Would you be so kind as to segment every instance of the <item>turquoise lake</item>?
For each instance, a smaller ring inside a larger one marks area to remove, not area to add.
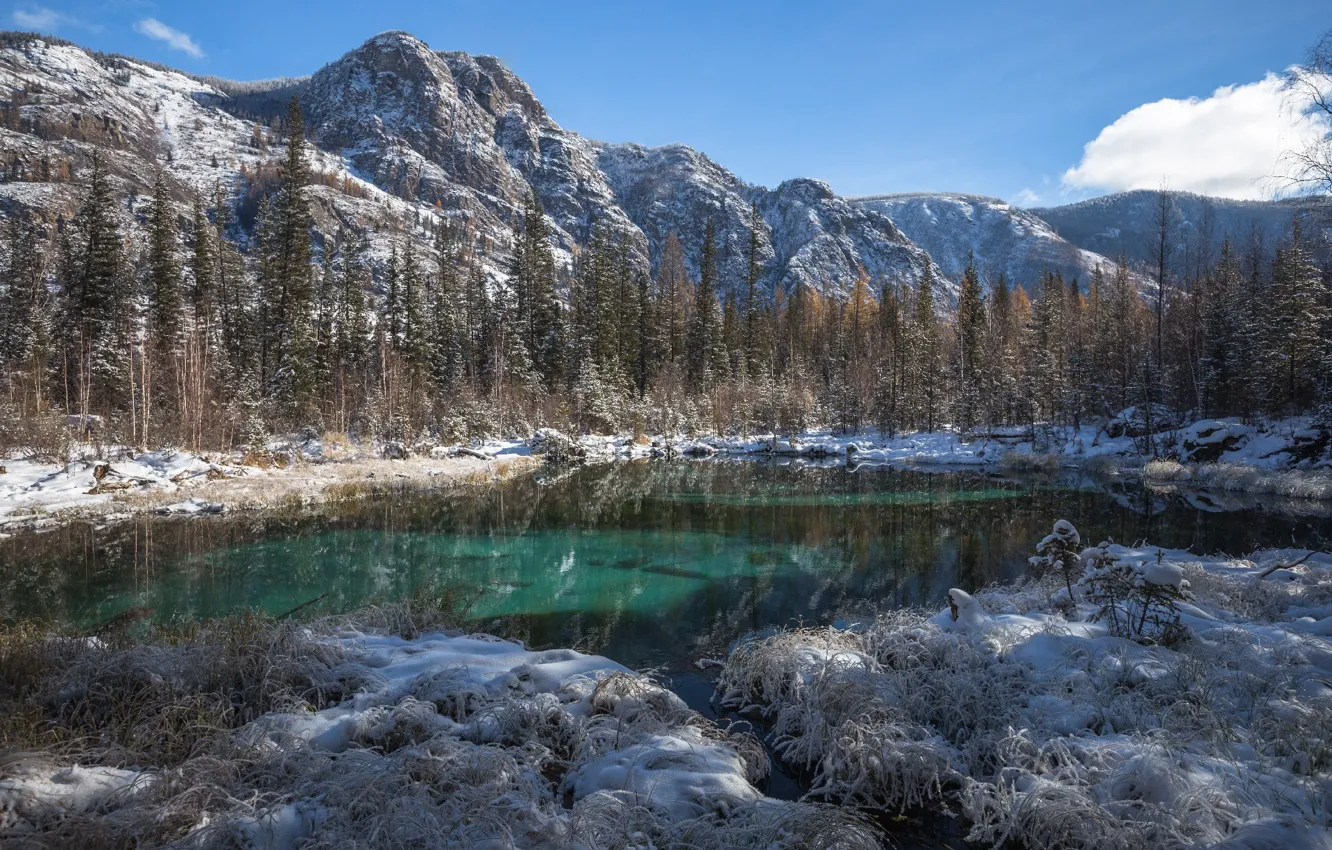
[[[979,471],[931,472],[886,468],[811,467],[742,461],[627,463],[591,466],[568,473],[525,475],[494,486],[369,498],[295,513],[244,514],[202,519],[146,518],[99,528],[81,523],[49,532],[20,534],[0,543],[0,616],[45,618],[90,627],[132,607],[152,608],[155,619],[208,617],[252,608],[279,615],[318,597],[307,613],[337,612],[426,590],[449,594],[473,627],[522,636],[532,645],[564,645],[599,651],[633,667],[682,671],[749,631],[872,615],[875,610],[906,605],[941,605],[948,587],[975,588],[1020,576],[1035,545],[1058,517],[1073,521],[1088,542],[1109,539],[1236,554],[1271,545],[1290,546],[1332,537],[1332,521],[1315,509],[1294,513],[1251,502],[1228,507],[1195,495],[1146,491],[1129,485],[995,477]]]

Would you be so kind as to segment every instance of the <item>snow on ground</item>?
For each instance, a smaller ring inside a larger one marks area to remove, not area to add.
[[[1185,552],[1105,544],[1083,551],[1072,600],[1060,575],[1005,588],[949,592],[950,607],[939,613],[894,611],[863,627],[796,630],[745,641],[732,650],[718,684],[723,704],[767,718],[780,757],[812,773],[815,797],[891,810],[946,803],[957,807],[972,827],[971,839],[994,844],[1014,839],[1032,847],[1143,848],[1191,846],[1237,848],[1332,848],[1332,639],[1332,555],[1266,551],[1249,559],[1201,558]]]
[[[0,837],[21,835],[32,822],[89,812],[130,802],[136,794],[153,784],[153,775],[138,770],[98,766],[82,767],[76,764],[68,767],[56,767],[44,762],[35,761],[5,767],[0,778]]]
[[[680,697],[608,659],[567,649],[536,651],[492,636],[429,632],[409,638],[344,628],[307,637],[330,650],[332,680],[349,686],[342,701],[316,712],[295,702],[290,710],[268,713],[230,733],[230,747],[214,743],[202,768],[207,782],[229,783],[210,809],[200,810],[183,846],[291,850],[302,846],[485,847],[525,848],[612,847],[782,848],[878,846],[872,832],[851,812],[766,798],[755,786],[767,773],[769,762],[756,737],[721,729],[686,707]],[[41,767],[0,782],[0,842],[20,835],[49,836],[76,815],[117,821],[128,832],[169,812],[175,818],[199,790],[182,777],[199,769],[187,764],[167,769]]]
[[[1257,426],[1230,420],[1204,420],[1156,438],[1161,455],[1180,459],[1144,461],[1142,438],[1107,436],[1104,426],[1044,430],[1038,447],[1029,428],[996,429],[985,437],[968,437],[950,430],[889,436],[871,431],[853,436],[815,430],[795,436],[766,434],[743,437],[702,436],[685,438],[586,435],[562,440],[562,455],[576,448],[579,459],[600,460],[671,457],[767,457],[781,462],[859,465],[1000,466],[1013,469],[1090,468],[1139,474],[1149,483],[1185,484],[1199,489],[1267,494],[1300,499],[1332,499],[1332,458],[1325,434],[1300,417]],[[540,455],[549,448],[540,444],[551,432],[544,429],[531,439],[487,439],[464,445],[405,446],[395,443],[329,443],[313,433],[271,439],[262,462],[253,455],[203,456],[170,448],[136,455],[122,447],[106,453],[107,462],[90,445],[77,450],[69,464],[51,464],[20,458],[0,462],[0,525],[39,525],[62,511],[126,505],[132,497],[163,513],[194,515],[214,513],[237,502],[262,508],[286,489],[315,500],[329,484],[406,479],[423,483],[459,472],[459,459],[499,465]],[[214,499],[168,503],[152,494],[172,494],[183,488],[205,488]],[[391,469],[370,463],[390,459],[412,463]],[[266,488],[249,486],[257,476],[272,485]],[[107,463],[105,477],[96,477],[102,463]]]
[[[0,475],[0,526],[37,515],[110,502],[116,494],[145,488],[173,492],[190,482],[243,474],[252,471],[235,465],[211,462],[189,452],[163,450],[137,455],[126,454],[114,460],[100,460],[93,451],[78,452],[78,459],[65,464],[46,463],[29,459],[12,459],[3,461],[4,473]]]
[[[532,456],[526,442],[490,440],[471,447],[442,446],[397,461],[382,443],[326,445],[321,438],[274,438],[263,452],[200,454],[173,448],[138,454],[124,447],[76,447],[65,464],[20,457],[0,460],[0,528],[47,527],[75,516],[107,516],[142,510],[181,516],[211,516],[232,508],[265,508],[294,495],[306,503],[324,500],[338,487],[429,486],[480,472],[498,472],[514,462],[522,462]],[[180,500],[183,492],[198,493]]]

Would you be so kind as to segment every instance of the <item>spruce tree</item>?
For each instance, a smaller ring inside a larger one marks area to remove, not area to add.
[[[941,385],[942,347],[939,324],[935,306],[934,279],[931,269],[927,264],[919,282],[913,308],[908,341],[907,360],[909,372],[906,384],[913,424],[932,432],[936,427],[943,387]]]
[[[700,386],[709,387],[724,377],[727,365],[726,353],[722,336],[722,319],[717,284],[717,255],[715,227],[710,219],[707,224],[699,263],[700,277],[694,296],[694,306],[688,329],[687,350],[687,373],[691,381]]]
[[[561,376],[559,318],[559,309],[555,288],[555,263],[549,244],[548,230],[540,201],[534,189],[529,196],[523,212],[521,229],[515,235],[515,250],[511,281],[514,292],[515,310],[520,338],[528,353],[528,357],[547,385],[553,387]]]
[[[298,98],[292,97],[287,114],[287,154],[281,169],[278,192],[266,217],[262,243],[262,277],[268,389],[279,410],[289,417],[300,417],[311,402],[314,387],[312,378],[313,334],[312,315],[313,287],[311,229],[312,223],[305,193],[309,180],[305,149],[306,143],[303,117]]]
[[[63,244],[61,270],[62,295],[59,334],[67,393],[66,408],[79,412],[110,412],[129,401],[132,330],[131,291],[113,190],[98,153],[93,151],[88,194]]]
[[[689,279],[685,264],[682,245],[677,234],[672,230],[668,235],[663,246],[657,281],[658,300],[665,342],[664,355],[669,362],[676,363],[686,355],[688,320],[693,299],[692,285]]]
[[[436,239],[436,277],[431,308],[431,328],[434,362],[431,372],[436,385],[447,391],[456,390],[465,373],[464,336],[464,320],[466,312],[463,294],[463,284],[459,266],[458,245],[454,234],[446,227],[439,230]]]
[[[8,395],[18,403],[20,412],[39,413],[47,406],[45,371],[51,333],[50,300],[45,278],[45,260],[40,229],[21,215],[13,214],[5,224],[4,274],[0,281],[0,363],[9,382]]]
[[[176,354],[182,342],[182,315],[181,272],[177,256],[179,232],[175,210],[170,198],[163,173],[159,169],[155,179],[151,206],[148,219],[149,231],[148,255],[149,279],[148,337],[153,350],[160,358],[168,358]]]
[[[974,262],[974,256],[970,254],[968,264],[963,274],[956,320],[957,341],[955,363],[958,397],[956,424],[964,431],[969,431],[977,424],[982,404],[981,395],[985,368],[984,359],[984,340],[985,316],[980,281]]]
[[[1238,260],[1228,236],[1223,239],[1219,259],[1203,281],[1206,291],[1203,314],[1203,341],[1201,362],[1203,390],[1202,412],[1205,416],[1230,413],[1240,391],[1239,384],[1247,367],[1240,345],[1239,331],[1241,274]]]
[[[746,267],[745,293],[742,312],[743,328],[742,357],[743,361],[741,368],[750,376],[758,376],[766,353],[763,336],[763,312],[758,289],[762,271],[762,265],[760,257],[761,235],[764,223],[757,203],[752,203],[751,209],[748,240],[745,253]]]
[[[1043,276],[1041,294],[1036,303],[1033,319],[1033,334],[1032,383],[1038,405],[1038,416],[1048,423],[1054,423],[1065,411],[1064,401],[1067,379],[1065,345],[1065,289],[1060,276],[1047,270]]]
[[[1318,370],[1323,366],[1326,342],[1324,335],[1329,309],[1326,289],[1320,271],[1313,263],[1298,215],[1293,221],[1290,242],[1277,252],[1273,268],[1271,338],[1271,373],[1275,393],[1272,405],[1273,412],[1294,412],[1308,407],[1315,400],[1321,377]]]

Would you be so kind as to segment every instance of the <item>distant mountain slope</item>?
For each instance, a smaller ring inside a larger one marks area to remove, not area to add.
[[[653,148],[630,144],[599,144],[599,162],[621,206],[649,238],[654,266],[660,259],[661,246],[673,230],[687,245],[701,245],[708,220],[717,230],[719,275],[723,289],[738,289],[746,278],[752,204],[760,209],[759,256],[764,269],[763,288],[770,293],[779,284],[788,291],[802,283],[830,296],[844,294],[862,269],[872,278],[915,283],[931,263],[930,256],[905,237],[885,216],[859,208],[834,194],[824,182],[806,179],[789,180],[773,190],[747,184],[700,152],[679,144]],[[692,274],[697,275],[697,257],[690,251],[686,260]],[[956,292],[952,281],[940,281],[949,299]],[[936,266],[930,266],[937,279],[944,273]]]
[[[1080,248],[1059,236],[1045,221],[1027,211],[994,198],[957,193],[910,193],[853,198],[850,202],[863,209],[877,211],[888,217],[912,242],[925,249],[950,279],[959,280],[972,254],[985,285],[992,285],[1002,273],[1010,283],[1019,283],[1031,288],[1038,283],[1046,270],[1060,273],[1067,281],[1076,278],[1085,283],[1098,265],[1111,275],[1117,266],[1104,255]]]
[[[1109,195],[1059,207],[1035,208],[1028,211],[1045,221],[1063,238],[1081,248],[1116,258],[1122,251],[1132,263],[1149,263],[1149,246],[1154,236],[1158,191],[1140,190]],[[1328,204],[1325,200],[1305,198],[1273,201],[1241,201],[1209,197],[1183,192],[1171,192],[1172,197],[1180,213],[1180,236],[1182,241],[1197,240],[1211,218],[1211,245],[1215,250],[1228,233],[1234,242],[1247,242],[1253,232],[1261,233],[1269,246],[1288,234],[1295,214],[1313,212],[1314,226],[1306,229],[1317,238],[1325,225]]]

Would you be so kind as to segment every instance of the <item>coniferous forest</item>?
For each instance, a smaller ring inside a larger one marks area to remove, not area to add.
[[[624,241],[598,225],[568,270],[555,260],[540,199],[531,192],[505,246],[447,216],[417,220],[428,239],[393,238],[388,261],[374,262],[364,236],[317,237],[305,193],[313,180],[300,101],[293,97],[280,127],[286,151],[277,168],[206,195],[173,196],[160,170],[139,220],[96,154],[70,178],[86,191],[78,213],[51,226],[17,213],[4,221],[0,332],[5,434],[16,445],[38,445],[73,420],[95,437],[141,446],[229,447],[304,428],[407,443],[525,434],[540,426],[603,433],[788,433],[819,426],[891,433],[951,427],[970,434],[1015,427],[1078,426],[1136,406],[1144,417],[1276,416],[1327,411],[1332,392],[1332,268],[1318,238],[1326,222],[1298,213],[1281,234],[1255,228],[1222,236],[1183,227],[1172,192],[1156,193],[1150,263],[1120,261],[1081,280],[1048,271],[1036,280],[984,279],[970,263],[954,298],[928,268],[917,284],[859,274],[837,298],[808,287],[765,289],[760,211],[754,204],[743,279],[721,279],[712,221],[696,245],[669,234],[653,275],[634,262]],[[503,277],[487,276],[482,259],[499,253],[509,265]],[[239,221],[253,207],[253,226]]]

